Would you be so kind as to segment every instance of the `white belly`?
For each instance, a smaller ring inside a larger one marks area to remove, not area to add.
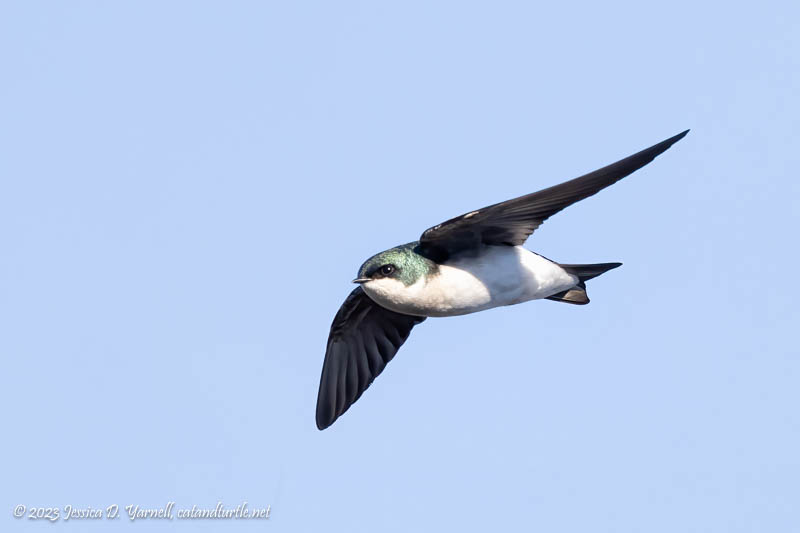
[[[407,287],[398,282],[397,289],[374,291],[367,284],[363,287],[372,298],[385,307],[401,313],[433,317],[462,315],[495,307],[515,304],[530,300],[545,298],[574,286],[579,280],[554,263],[521,247],[497,246],[486,246],[480,254],[470,257],[465,257],[440,265],[438,273],[426,277]]]

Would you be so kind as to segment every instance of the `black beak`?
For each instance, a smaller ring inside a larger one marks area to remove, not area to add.
[[[371,281],[370,278],[357,278],[351,281],[354,283],[361,284],[366,282]]]

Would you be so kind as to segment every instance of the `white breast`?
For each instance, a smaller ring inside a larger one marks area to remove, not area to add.
[[[395,280],[385,280],[380,284],[370,282],[364,285],[364,290],[381,305],[401,313],[425,316],[452,316],[466,314],[499,306],[510,305],[534,299],[544,298],[574,286],[579,280],[556,264],[521,247],[497,246],[486,246],[480,253],[440,265],[438,272],[420,280],[408,287]]]

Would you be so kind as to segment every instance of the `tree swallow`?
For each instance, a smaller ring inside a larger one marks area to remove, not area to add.
[[[582,264],[559,264],[520,246],[546,219],[570,205],[596,193],[646,165],[687,134],[687,130],[679,134],[622,160],[585,175],[540,191],[466,213],[425,230],[419,240],[392,248],[373,256],[363,263],[354,282],[360,284],[347,298],[334,318],[329,335],[317,399],[316,424],[320,430],[327,428],[354,403],[382,371],[408,337],[413,327],[429,317],[457,316],[538,299],[546,299],[580,305],[590,303],[585,289],[587,281],[621,265],[617,263]]]

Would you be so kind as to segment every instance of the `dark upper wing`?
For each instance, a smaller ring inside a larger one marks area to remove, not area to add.
[[[508,245],[520,245],[549,217],[568,206],[594,194],[644,166],[687,134],[688,130],[629,157],[585,175],[546,189],[480,209],[446,221],[423,232],[420,241],[421,252],[435,260],[444,260],[451,254],[483,244]]]
[[[329,335],[318,395],[316,414],[317,427],[321,430],[327,428],[353,404],[382,371],[408,337],[412,328],[426,318],[397,313],[384,308],[374,302],[358,287],[350,293],[334,318]]]

